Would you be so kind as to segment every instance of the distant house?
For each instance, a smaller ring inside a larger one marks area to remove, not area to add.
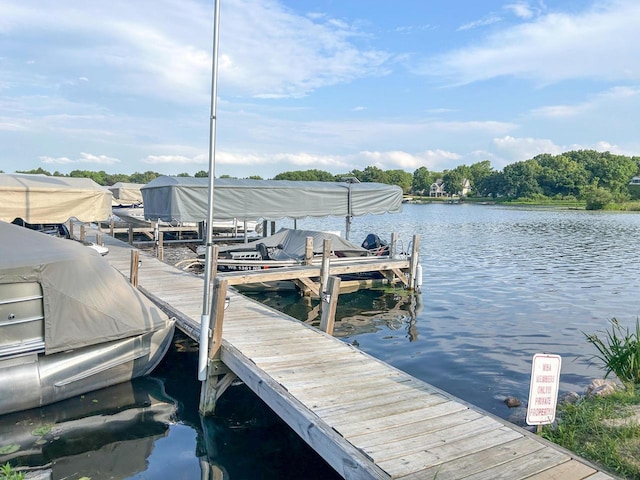
[[[445,191],[444,190],[444,184],[442,179],[438,179],[433,183],[431,184],[429,192],[429,196],[432,197],[441,197],[446,195]]]
[[[461,192],[459,192],[461,196],[467,196],[471,191],[471,185],[469,180],[468,179],[464,179]]]
[[[632,199],[636,200],[640,199],[640,176],[634,176],[631,180],[628,185],[628,191]]]

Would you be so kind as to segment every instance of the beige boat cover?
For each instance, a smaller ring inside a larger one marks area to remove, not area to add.
[[[102,257],[94,250],[76,241],[53,237],[22,227],[0,221],[0,284],[12,283],[39,282],[42,287],[44,303],[44,327],[45,353],[49,354],[134,336],[166,326],[170,321],[167,316],[138,291]]]
[[[114,183],[114,185],[107,187],[113,193],[113,205],[139,205],[143,203],[143,199],[141,191],[141,188],[144,184],[121,182]]]
[[[112,194],[108,189],[87,178],[58,177],[42,175],[24,174],[0,174],[0,220],[10,222],[17,218],[21,218],[28,223],[63,223],[73,217],[82,222],[102,221],[107,219],[111,216]]]

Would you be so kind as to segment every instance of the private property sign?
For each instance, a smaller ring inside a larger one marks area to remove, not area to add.
[[[558,355],[546,354],[535,354],[533,358],[531,379],[529,397],[526,421],[528,425],[540,425],[552,423],[555,419],[561,364],[561,357]]]

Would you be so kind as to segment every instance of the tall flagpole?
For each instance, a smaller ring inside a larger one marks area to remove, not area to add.
[[[208,351],[210,323],[210,306],[209,301],[213,261],[212,257],[213,249],[212,238],[214,182],[215,170],[215,152],[216,118],[217,84],[219,30],[220,0],[214,0],[214,25],[212,71],[210,128],[209,151],[209,174],[208,209],[205,244],[206,248],[205,257],[204,285],[199,346],[198,380],[202,381],[206,380],[207,374]]]

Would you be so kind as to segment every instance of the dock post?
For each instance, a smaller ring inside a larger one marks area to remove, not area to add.
[[[112,216],[110,220],[110,236],[115,238],[114,236],[115,220],[113,216]]]
[[[323,241],[323,250],[322,261],[320,271],[320,278],[319,295],[322,300],[323,295],[325,294],[328,287],[328,283],[330,268],[330,239],[325,238]],[[320,311],[321,313],[325,310],[324,301],[320,302]],[[311,241],[311,236],[306,239]]]
[[[311,237],[306,237],[305,242],[305,256],[303,261],[303,265],[310,265],[312,261],[313,255],[313,238]]]
[[[132,245],[133,245],[134,241],[134,237],[133,228],[130,224],[128,231],[128,236],[129,244]]]
[[[394,259],[397,252],[398,233],[396,232],[392,232],[391,235],[391,240],[389,248],[389,257]]]
[[[70,236],[73,240],[75,238],[74,233],[74,224],[73,220],[70,219],[68,223],[69,223],[69,230]]]
[[[131,250],[130,276],[130,282],[133,286],[137,288],[138,284],[138,280],[139,258],[139,250]]]
[[[200,399],[199,410],[202,415],[209,415],[214,413],[217,401],[236,378],[235,374],[225,367],[219,359],[222,340],[222,336],[224,313],[227,303],[227,296],[226,298],[228,284],[227,280],[220,280],[216,279],[214,283],[214,291],[212,297],[212,304],[211,309],[213,322],[208,341],[208,347],[207,375],[202,385]]]
[[[335,320],[335,315],[340,288],[340,283],[341,281],[339,277],[332,276],[328,278],[326,291],[322,292],[321,297],[321,316],[320,329],[330,335],[333,335]]]
[[[413,238],[411,255],[410,260],[410,289],[417,290],[422,280],[417,278],[418,267],[419,257],[419,236],[414,234]]]
[[[156,256],[159,260],[163,261],[163,232],[159,230],[156,242]]]

